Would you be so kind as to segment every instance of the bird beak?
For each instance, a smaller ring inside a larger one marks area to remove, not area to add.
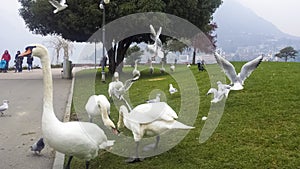
[[[32,51],[31,48],[29,48],[24,52],[19,55],[20,56],[26,56],[31,55]]]
[[[118,135],[120,134],[120,131],[117,129],[112,127],[112,130],[113,134]]]

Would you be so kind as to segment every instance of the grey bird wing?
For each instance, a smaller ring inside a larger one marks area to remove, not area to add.
[[[239,76],[243,83],[245,81],[258,66],[262,61],[263,60],[263,56],[262,55],[248,62],[242,66],[241,71],[239,75]]]
[[[235,83],[233,82],[237,81],[237,74],[233,65],[227,60],[221,56],[217,53],[215,51],[215,57],[219,66],[220,66],[228,78],[230,79],[231,83]]]
[[[53,6],[57,8],[62,6],[61,5],[58,1],[54,0],[49,0],[49,3]]]

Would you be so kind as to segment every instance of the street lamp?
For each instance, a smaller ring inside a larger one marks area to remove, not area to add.
[[[102,26],[102,37],[103,51],[102,55],[103,55],[101,63],[102,63],[101,66],[102,66],[102,70],[101,75],[102,73],[101,81],[104,82],[105,82],[105,66],[103,65],[107,64],[103,62],[106,62],[105,55],[105,4],[107,4],[111,1],[109,0],[101,0],[100,5],[99,3],[99,8],[103,10]]]

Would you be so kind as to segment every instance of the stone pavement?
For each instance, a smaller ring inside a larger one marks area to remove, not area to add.
[[[48,169],[52,168],[55,155],[54,151],[50,147],[46,145],[45,148],[39,156],[30,151],[30,146],[41,137],[41,124],[43,97],[43,92],[42,69],[35,69],[29,73],[26,69],[20,73],[14,73],[14,71],[10,71],[7,73],[0,73],[0,104],[2,104],[2,100],[9,100],[9,109],[5,111],[3,116],[0,117],[0,169]],[[72,84],[72,80],[68,79],[61,79],[61,68],[57,69],[52,69],[54,88],[54,110],[58,118],[62,120],[64,116],[70,95]]]

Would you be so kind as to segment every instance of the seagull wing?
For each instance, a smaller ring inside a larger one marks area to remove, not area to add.
[[[228,61],[217,53],[215,51],[215,57],[217,61],[217,62],[219,65],[223,70],[227,77],[230,79],[231,83],[235,83],[233,82],[237,81],[237,76],[234,66]]]
[[[160,27],[158,31],[156,33],[156,38],[159,39],[160,33],[161,35],[162,27]]]
[[[60,3],[61,4],[66,4],[66,0],[61,0]]]
[[[242,66],[241,71],[239,74],[239,76],[242,82],[244,82],[258,66],[262,61],[263,60],[263,56],[262,55],[248,62]]]
[[[61,7],[61,5],[58,1],[54,0],[49,0],[49,2],[52,6],[56,8]]]
[[[153,37],[156,37],[156,33],[154,28],[150,23],[150,29],[151,33],[155,36]]]

